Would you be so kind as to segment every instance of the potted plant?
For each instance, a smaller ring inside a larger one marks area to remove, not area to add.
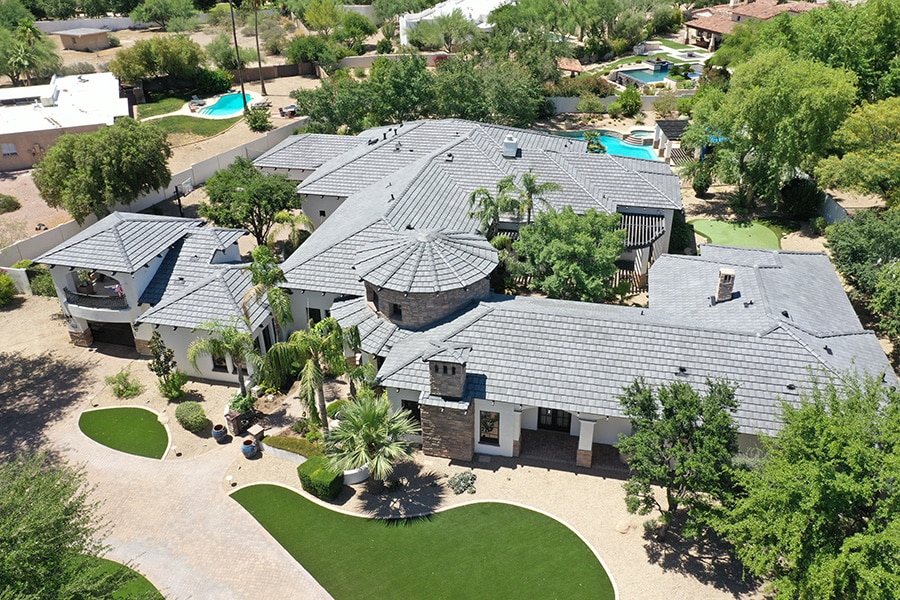
[[[94,290],[91,272],[86,270],[79,270],[77,273],[77,280],[76,289],[78,293],[85,294],[93,294]]]

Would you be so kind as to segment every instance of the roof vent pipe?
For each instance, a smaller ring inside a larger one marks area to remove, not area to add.
[[[518,146],[517,139],[510,134],[508,134],[505,138],[503,142],[503,146],[502,155],[505,158],[516,158],[518,151]]]

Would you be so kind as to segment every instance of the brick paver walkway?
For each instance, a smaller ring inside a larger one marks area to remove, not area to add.
[[[157,460],[138,457],[108,449],[86,438],[77,427],[77,417],[62,422],[50,432],[53,447],[74,463],[85,465],[95,489],[91,497],[102,502],[101,513],[109,523],[108,558],[131,564],[150,579],[168,600],[216,599],[221,600],[246,600],[325,599],[330,597],[250,515],[228,496],[224,483],[226,472],[240,454],[238,444],[228,444],[193,458]]]

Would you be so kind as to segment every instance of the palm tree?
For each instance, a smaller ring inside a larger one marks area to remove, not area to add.
[[[236,63],[241,91],[244,113],[246,114],[248,110],[248,105],[246,100],[246,96],[243,77],[243,63],[240,54],[236,33],[236,25],[235,20],[233,0],[229,0],[229,4],[235,49],[235,53]]]
[[[526,224],[532,224],[532,213],[535,201],[540,201],[542,205],[548,208],[551,206],[544,196],[548,193],[563,190],[559,183],[548,181],[540,184],[537,182],[538,176],[530,169],[527,173],[523,173],[520,178],[520,184],[517,186],[513,186],[512,190],[518,192],[517,205],[517,215],[520,220],[523,212],[527,214],[526,220]]]
[[[375,363],[370,361],[347,368],[346,374],[348,378],[351,396],[355,397],[358,390],[368,387],[374,387],[377,374],[377,368]]]
[[[413,453],[413,447],[405,438],[420,432],[420,428],[405,409],[391,413],[390,401],[384,393],[377,397],[371,389],[363,388],[358,396],[342,407],[340,423],[325,437],[325,449],[334,467],[341,470],[356,469],[367,465],[374,480],[382,482],[392,474],[395,462]]]
[[[259,43],[258,26],[258,8],[261,0],[251,0],[254,13],[254,31],[257,54],[258,62],[258,70],[261,88],[261,96],[267,96],[263,75],[262,76],[261,56]]]
[[[470,208],[478,208],[468,213],[469,217],[479,219],[479,231],[489,240],[496,236],[498,224],[502,214],[517,210],[515,200],[508,192],[514,189],[513,176],[506,176],[497,183],[497,195],[493,195],[487,188],[482,187],[475,190],[469,196]]]
[[[257,246],[251,253],[253,262],[245,269],[251,273],[251,281],[253,285],[244,295],[242,301],[242,308],[246,318],[250,318],[250,305],[261,300],[265,296],[270,306],[277,329],[276,341],[281,339],[281,333],[285,325],[293,321],[290,298],[284,288],[277,285],[287,281],[283,271],[278,265],[270,249],[266,246]]]
[[[325,372],[338,375],[347,371],[347,365],[344,353],[344,347],[359,348],[359,331],[354,327],[344,330],[334,318],[328,317],[304,330],[299,330],[292,333],[286,342],[280,342],[273,345],[266,354],[266,362],[274,378],[282,381],[298,363],[302,363],[299,379],[301,395],[306,401],[312,411],[317,412],[324,430],[329,431],[324,389]]]
[[[237,370],[238,380],[241,395],[247,395],[243,369],[249,365],[259,371],[262,367],[263,358],[256,349],[249,320],[245,318],[228,325],[216,320],[204,323],[198,327],[208,333],[208,337],[201,337],[194,340],[187,349],[187,359],[196,370],[198,358],[206,355],[220,359],[230,356],[233,363]]]

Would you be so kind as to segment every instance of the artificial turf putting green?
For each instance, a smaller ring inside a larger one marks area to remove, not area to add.
[[[168,444],[168,435],[163,425],[159,422],[156,414],[146,409],[133,407],[115,407],[86,411],[80,416],[79,426],[83,433],[95,441],[110,448],[135,455],[153,458],[162,458]]]
[[[614,598],[614,589],[604,568],[586,544],[570,529],[545,515],[516,506],[499,503],[479,503],[456,508],[423,518],[385,521],[344,515],[314,504],[293,491],[276,485],[261,484],[245,487],[231,494],[336,600],[384,598],[425,599],[492,598],[540,599],[553,598],[605,600]]]
[[[780,249],[780,237],[767,226],[757,221],[750,223],[736,223],[703,219],[689,221],[694,227],[695,232],[700,234],[713,244],[753,248]]]
[[[133,578],[112,595],[112,600],[131,600],[135,599],[146,600],[164,600],[163,595],[141,574],[120,563],[102,558],[96,558],[90,557],[87,567],[90,568],[90,563],[95,563],[93,567],[102,573],[122,571],[130,571],[134,574]]]

